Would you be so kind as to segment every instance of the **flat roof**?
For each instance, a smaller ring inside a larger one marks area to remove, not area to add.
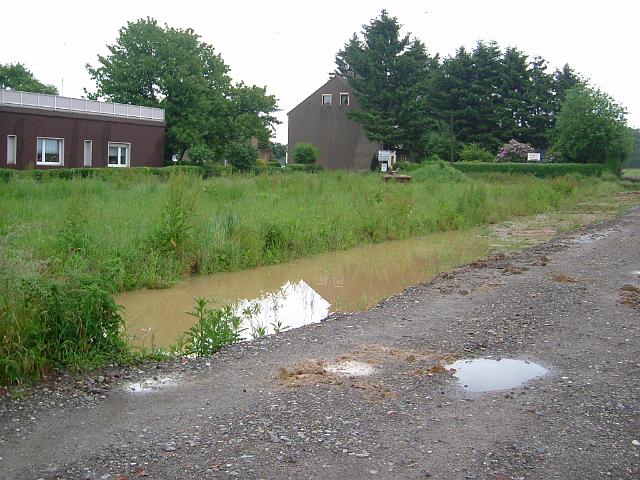
[[[134,105],[75,98],[13,90],[0,89],[0,105],[52,111],[59,111],[90,114],[108,117],[130,118],[161,122],[164,122],[165,116],[164,109]]]

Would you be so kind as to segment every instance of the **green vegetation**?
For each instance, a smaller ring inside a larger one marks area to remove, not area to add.
[[[489,151],[483,148],[475,143],[471,143],[463,145],[463,146],[460,152],[460,161],[465,162],[492,162],[496,161],[496,157]]]
[[[301,142],[295,145],[292,152],[293,161],[299,164],[312,164],[316,162],[319,158],[320,152],[319,148],[315,145],[308,143]]]
[[[52,85],[45,84],[36,79],[32,72],[26,68],[23,64],[19,63],[13,64],[0,64],[0,89],[8,89],[47,94],[57,95],[58,91],[56,87]]]
[[[187,275],[246,269],[257,265],[273,264],[316,253],[350,248],[356,245],[409,237],[434,231],[461,230],[515,216],[551,211],[618,190],[617,182],[574,175],[550,179],[496,173],[475,179],[441,162],[425,164],[412,172],[412,184],[384,184],[377,175],[336,172],[311,175],[290,170],[288,175],[235,175],[203,179],[197,167],[166,169],[173,172],[172,176],[148,174],[144,170],[113,171],[85,178],[32,177],[31,172],[7,178],[0,192],[0,383],[17,382],[40,376],[49,367],[84,368],[129,357],[122,339],[122,319],[109,294],[143,287],[162,288]],[[198,315],[203,319],[188,338],[194,353],[218,346],[198,340],[223,327],[223,320],[203,308]],[[476,162],[462,165],[496,166]]]
[[[257,137],[263,145],[268,143],[273,125],[279,123],[273,115],[276,110],[276,98],[266,93],[266,88],[232,83],[227,66],[211,45],[204,43],[192,29],[179,29],[160,25],[153,19],[147,18],[128,23],[120,31],[115,44],[106,46],[109,52],[106,56],[98,55],[98,66],[87,65],[88,73],[96,83],[97,91],[87,94],[92,98],[161,108],[165,109],[167,127],[166,140],[166,159],[195,147],[204,147],[212,160],[219,161],[226,158],[234,162],[235,154],[253,137]],[[247,158],[243,156],[238,161],[244,162]]]
[[[602,164],[552,163],[490,163],[468,162],[456,162],[450,165],[454,168],[462,172],[469,173],[497,173],[510,174],[533,175],[540,178],[553,178],[571,174],[577,174],[587,176],[599,176],[608,171],[611,173],[607,166]]]
[[[198,356],[212,355],[225,345],[234,343],[240,340],[242,318],[234,314],[231,306],[215,309],[209,307],[209,301],[203,298],[196,298],[195,310],[188,314],[196,318],[196,322],[185,334],[177,347],[181,354],[186,355],[194,354]]]
[[[601,162],[609,165],[612,170],[618,170],[628,155],[632,152],[634,144],[630,130],[626,125],[626,110],[605,93],[581,85],[568,91],[566,100],[558,115],[557,124],[552,136],[552,148],[554,155],[565,161],[580,163]]]
[[[567,64],[560,70],[549,71],[546,61],[538,56],[532,58],[513,47],[502,49],[497,43],[479,41],[472,50],[460,47],[453,56],[444,58],[428,53],[427,48],[419,39],[402,34],[400,22],[383,10],[379,16],[363,26],[360,34],[355,33],[336,55],[337,71],[348,81],[359,101],[362,110],[348,114],[353,120],[360,122],[368,138],[392,149],[402,146],[412,160],[420,161],[434,154],[451,161],[457,160],[463,144],[476,144],[494,154],[501,145],[512,139],[544,149],[548,146],[548,132],[554,127],[557,115],[569,89],[585,82]]]

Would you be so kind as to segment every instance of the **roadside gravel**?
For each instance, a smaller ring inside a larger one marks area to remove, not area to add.
[[[64,375],[29,391],[23,399],[0,398],[0,479],[262,478],[307,479],[335,478],[532,479],[640,478],[640,312],[633,288],[640,288],[640,208],[634,208],[616,219],[556,237],[548,243],[509,254],[500,254],[442,275],[428,284],[413,287],[366,312],[333,315],[321,323],[227,348],[212,357],[107,369],[85,379]],[[483,394],[466,394],[446,365],[455,359],[476,357],[511,358],[533,361],[549,369],[551,373],[520,388]],[[328,372],[329,363],[361,362],[374,369],[369,376],[350,376]],[[142,381],[149,391],[133,392]]]

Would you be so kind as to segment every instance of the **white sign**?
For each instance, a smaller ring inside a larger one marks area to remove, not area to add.
[[[541,154],[539,153],[528,153],[527,157],[527,161],[529,162],[533,162],[533,161],[537,162],[541,161]]]
[[[385,162],[381,163],[381,171],[383,172],[387,172],[388,168],[388,164],[385,160]]]

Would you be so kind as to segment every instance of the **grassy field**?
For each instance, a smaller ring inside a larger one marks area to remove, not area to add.
[[[568,176],[552,179],[539,179],[528,176],[487,174],[470,177],[439,163],[412,172],[413,182],[406,185],[382,183],[376,174],[333,173],[221,177],[206,180],[183,173],[164,180],[134,171],[104,178],[37,180],[19,177],[0,184],[0,376],[0,383],[13,382],[41,374],[49,366],[92,366],[127,356],[127,348],[120,338],[121,320],[109,293],[145,287],[161,288],[186,275],[245,269],[257,265],[278,263],[319,252],[346,249],[356,245],[404,238],[435,231],[464,230],[474,226],[499,222],[508,218],[558,210],[589,199],[605,197],[622,188],[613,177],[595,178]]]
[[[640,178],[640,168],[627,168],[623,169],[623,176],[626,177]]]

